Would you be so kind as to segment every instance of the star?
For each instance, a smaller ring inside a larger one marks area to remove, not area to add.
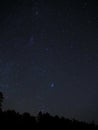
[[[55,86],[54,82],[53,81],[50,85],[51,88],[54,88]]]
[[[45,48],[45,51],[48,52],[49,50],[49,48]]]

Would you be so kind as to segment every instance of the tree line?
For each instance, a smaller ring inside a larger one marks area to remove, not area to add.
[[[37,116],[30,115],[30,113],[26,112],[22,114],[19,113],[14,110],[10,110],[4,111],[2,109],[3,98],[4,99],[2,92],[0,92],[0,128],[4,129],[8,128],[6,129],[24,129],[31,130],[46,129],[44,130],[50,129],[48,130],[53,129],[67,130],[72,129],[70,130],[74,129],[81,130],[85,129],[94,130],[98,130],[98,125],[95,125],[94,122],[90,123],[85,122],[76,120],[74,118],[73,120],[62,117],[56,116],[58,115],[54,116],[50,115],[49,113],[45,113],[39,112]]]

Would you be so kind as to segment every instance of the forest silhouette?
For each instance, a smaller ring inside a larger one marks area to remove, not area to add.
[[[56,115],[54,116],[50,115],[49,113],[45,113],[39,112],[37,116],[30,115],[30,113],[26,112],[22,114],[19,113],[14,110],[5,110],[7,111],[2,110],[2,105],[4,97],[3,96],[2,92],[0,92],[0,128],[5,129],[6,129],[6,128],[10,130],[11,129],[24,129],[31,130],[46,129],[44,130],[50,129],[48,130],[53,129],[68,130],[72,129],[71,130],[75,129],[80,130],[86,129],[91,130],[98,130],[98,125],[94,125],[96,124],[94,122],[90,123],[85,122],[76,120],[74,119],[68,119],[64,117],[60,117]]]

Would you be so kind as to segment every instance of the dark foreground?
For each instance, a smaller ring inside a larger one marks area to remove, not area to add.
[[[8,111],[2,112],[0,112],[0,128],[1,126],[0,130],[2,127],[2,130],[5,129],[10,129],[8,130],[13,129],[13,130],[16,129],[20,129],[24,130],[25,129],[30,130],[41,129],[45,129],[45,130],[49,129],[54,130],[54,129],[67,130],[74,129],[81,130],[85,129],[85,130],[89,129],[87,130],[98,130],[98,126],[93,123],[89,124],[85,122],[81,122],[76,120],[70,120],[63,117],[59,118],[61,117],[55,116],[51,116],[50,114],[46,113],[44,113],[44,114],[40,112],[37,117],[32,116],[28,113],[25,113],[21,114],[14,112],[16,111],[9,110]]]

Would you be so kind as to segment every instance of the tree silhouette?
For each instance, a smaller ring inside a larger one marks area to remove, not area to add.
[[[2,103],[4,98],[2,92],[0,92],[0,128],[6,129],[6,127],[11,130],[12,129],[21,129],[36,130],[36,129],[39,130],[45,130],[50,129],[48,130],[54,129],[69,130],[69,129],[73,130],[71,129],[80,130],[86,129],[93,130],[98,130],[98,125],[95,124],[93,120],[92,123],[88,123],[81,121],[80,121],[73,119],[68,119],[64,117],[60,117],[57,115],[53,116],[51,115],[47,112],[45,113],[39,112],[37,116],[36,117],[27,112],[25,112],[22,114],[18,113],[14,110],[12,110],[2,111]]]
[[[2,111],[2,105],[4,97],[3,98],[3,94],[4,93],[0,92],[0,111]]]

